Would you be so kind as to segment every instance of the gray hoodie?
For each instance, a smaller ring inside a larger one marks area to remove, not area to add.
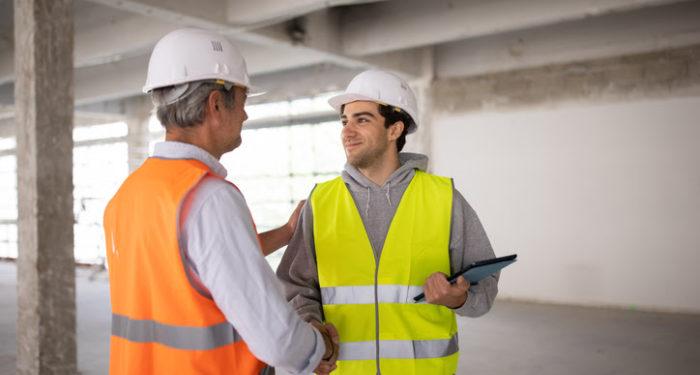
[[[407,153],[399,153],[400,166],[389,178],[383,186],[378,186],[363,175],[354,167],[346,164],[342,177],[355,202],[377,259],[380,259],[381,251],[390,225],[401,197],[415,174],[415,169],[426,170],[428,159],[425,155]],[[303,319],[323,321],[313,235],[313,217],[310,199],[304,207],[295,232],[277,270],[277,275],[284,285],[287,298]],[[451,270],[452,274],[476,261],[491,258],[495,256],[484,230],[475,212],[460,193],[454,189],[449,250]],[[479,282],[479,284],[471,287],[466,303],[453,311],[462,316],[478,317],[489,311],[497,293],[498,274]]]

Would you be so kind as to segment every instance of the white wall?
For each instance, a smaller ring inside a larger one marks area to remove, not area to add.
[[[608,305],[649,309],[700,312],[700,97],[600,105],[578,104],[503,113],[437,113],[433,119],[432,172],[454,177],[456,185],[479,214],[498,255],[518,252],[520,261],[503,272],[500,287],[502,297],[587,305]]]

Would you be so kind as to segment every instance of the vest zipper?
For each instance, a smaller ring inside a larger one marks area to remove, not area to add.
[[[375,320],[375,345],[376,367],[376,374],[381,375],[380,364],[379,334],[379,321],[378,298],[378,283],[379,257],[376,251],[370,241],[370,245],[375,261],[374,284]],[[369,212],[369,206],[370,202],[371,190],[369,186],[367,188],[368,197],[367,195],[366,215],[368,216]]]
[[[378,298],[378,276],[379,260],[375,253],[375,263],[374,288],[375,310],[375,314],[376,340],[375,344],[376,352],[376,361],[377,375],[381,375],[380,365],[379,338],[379,321]]]

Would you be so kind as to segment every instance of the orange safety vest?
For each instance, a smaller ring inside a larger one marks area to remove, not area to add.
[[[105,211],[104,223],[109,271],[112,312],[112,333],[110,343],[110,374],[258,374],[266,372],[266,365],[253,355],[212,299],[197,291],[190,281],[178,240],[179,228],[183,222],[180,216],[186,196],[206,175],[217,176],[204,164],[195,160],[170,160],[149,158],[139,169],[129,176],[109,203]]]

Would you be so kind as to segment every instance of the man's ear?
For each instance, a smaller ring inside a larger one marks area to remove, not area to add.
[[[207,98],[207,112],[211,115],[216,115],[221,109],[221,92],[218,90],[212,90]]]
[[[397,121],[389,127],[389,137],[390,141],[394,141],[398,139],[401,135],[403,132],[405,125],[402,121]]]

